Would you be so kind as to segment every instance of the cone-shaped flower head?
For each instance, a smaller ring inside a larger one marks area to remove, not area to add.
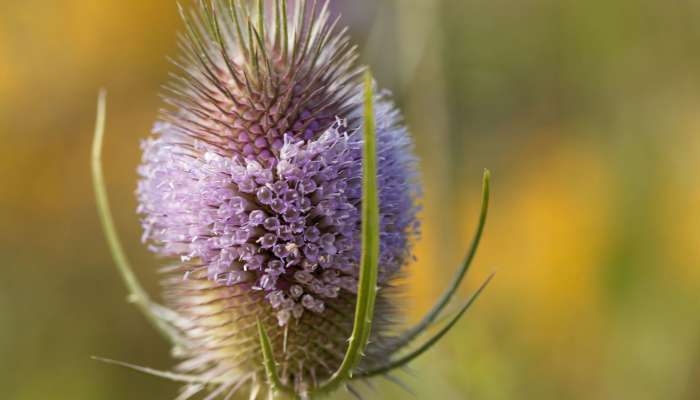
[[[154,252],[172,260],[164,284],[166,301],[184,318],[178,323],[186,342],[178,370],[223,382],[221,393],[244,383],[254,390],[264,383],[256,319],[260,319],[268,331],[280,368],[280,377],[301,392],[330,376],[340,364],[352,329],[361,253],[361,223],[363,131],[361,68],[355,67],[356,52],[322,3],[299,1],[291,11],[279,0],[267,16],[262,10],[251,11],[234,3],[202,5],[192,14],[183,13],[188,29],[180,42],[183,53],[165,98],[170,105],[155,126],[152,137],[144,142],[138,196],[146,241]],[[375,309],[372,341],[363,364],[379,363],[395,316],[391,282],[412,257],[411,244],[418,232],[416,200],[419,194],[411,142],[389,95],[384,92],[374,96],[375,109],[380,223],[379,289]]]

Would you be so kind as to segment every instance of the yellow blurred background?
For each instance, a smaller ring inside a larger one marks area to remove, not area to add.
[[[461,296],[465,297],[493,270],[497,278],[457,327],[435,349],[415,362],[411,373],[396,374],[422,399],[700,399],[700,23],[700,2],[645,0],[330,0],[341,12],[380,83],[395,92],[417,143],[425,185],[424,234],[407,288],[410,319],[418,319],[444,288],[466,249],[476,222],[482,169],[488,167],[493,173],[492,210],[481,249]],[[143,282],[155,294],[158,262],[142,247],[134,194],[140,139],[147,136],[161,103],[157,95],[171,68],[165,56],[177,54],[175,35],[181,28],[174,1],[3,0],[0,16],[0,241],[4,273],[0,282],[0,398],[16,400],[51,399],[174,399],[178,385],[89,359],[93,354],[166,370],[171,364],[167,345],[125,299],[126,292],[117,274],[100,231],[91,190],[88,159],[97,90],[103,86],[109,91],[105,168],[118,228]],[[374,388],[360,387],[367,399],[405,398],[407,393],[380,378]]]

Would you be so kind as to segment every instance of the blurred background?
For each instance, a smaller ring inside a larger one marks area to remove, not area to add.
[[[497,278],[457,327],[435,349],[414,363],[413,374],[399,374],[420,399],[700,399],[700,134],[700,2],[644,0],[330,0],[344,18],[381,85],[394,91],[416,141],[425,183],[424,234],[408,285],[411,320],[419,318],[444,288],[463,255],[476,223],[483,167],[493,172],[492,209],[481,248],[461,296],[465,297],[493,270]],[[156,294],[158,262],[142,247],[134,193],[140,140],[146,137],[161,105],[157,92],[172,69],[165,56],[177,54],[175,34],[182,29],[174,1],[3,0],[0,21],[0,240],[4,274],[0,280],[0,386],[3,399],[171,399],[179,385],[89,359],[93,354],[166,370],[172,364],[167,347],[135,308],[125,302],[126,292],[110,258],[99,227],[90,184],[89,153],[98,87],[109,90],[107,131],[104,166],[119,231],[145,285]],[[368,399],[406,398],[407,394],[391,383],[377,379],[376,389],[360,388]]]

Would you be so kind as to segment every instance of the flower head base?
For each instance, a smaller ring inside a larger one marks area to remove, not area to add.
[[[375,94],[371,78],[359,79],[363,69],[354,67],[356,54],[343,31],[336,31],[337,20],[330,21],[326,3],[299,1],[289,19],[286,1],[276,0],[272,17],[266,15],[260,0],[255,14],[231,0],[225,4],[212,0],[188,16],[182,11],[188,30],[181,43],[184,54],[165,100],[172,106],[164,111],[150,138],[143,143],[143,159],[137,192],[144,230],[143,239],[152,251],[172,261],[165,269],[164,296],[170,309],[152,303],[134,278],[113,229],[104,191],[99,160],[102,130],[98,124],[93,157],[94,179],[103,222],[118,265],[138,305],[177,346],[177,374],[158,373],[188,383],[180,399],[187,399],[214,385],[208,399],[227,396],[246,386],[254,399],[264,387],[303,397],[332,390],[349,380],[384,373],[407,362],[424,351],[453,325],[473,300],[432,341],[398,360],[395,355],[436,320],[463,278],[478,244],[486,214],[489,177],[485,176],[484,206],[477,235],[452,287],[420,324],[398,336],[394,334],[398,316],[392,283],[412,257],[411,245],[420,233],[417,216],[420,193],[412,144],[388,93]]]

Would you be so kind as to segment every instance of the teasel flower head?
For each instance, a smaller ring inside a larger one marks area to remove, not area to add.
[[[422,348],[399,358],[400,351],[433,322],[456,289],[456,285],[422,322],[401,334],[396,333],[401,314],[395,283],[413,258],[412,245],[421,232],[417,217],[421,193],[412,142],[389,93],[377,90],[365,69],[355,65],[357,56],[337,18],[331,19],[327,2],[299,0],[292,8],[278,0],[267,14],[261,0],[254,10],[234,2],[200,2],[193,11],[180,10],[188,30],[180,39],[181,58],[173,62],[179,69],[165,89],[164,99],[169,105],[153,128],[153,135],[144,141],[137,193],[145,243],[165,260],[163,290],[166,307],[154,304],[136,283],[131,283],[134,300],[176,346],[174,354],[181,360],[174,372],[160,374],[187,383],[179,399],[185,399],[209,390],[207,399],[224,398],[246,389],[252,399],[266,390],[304,398],[331,391],[356,379],[389,372],[422,352]],[[479,241],[485,208],[473,249],[455,281],[458,286]]]

